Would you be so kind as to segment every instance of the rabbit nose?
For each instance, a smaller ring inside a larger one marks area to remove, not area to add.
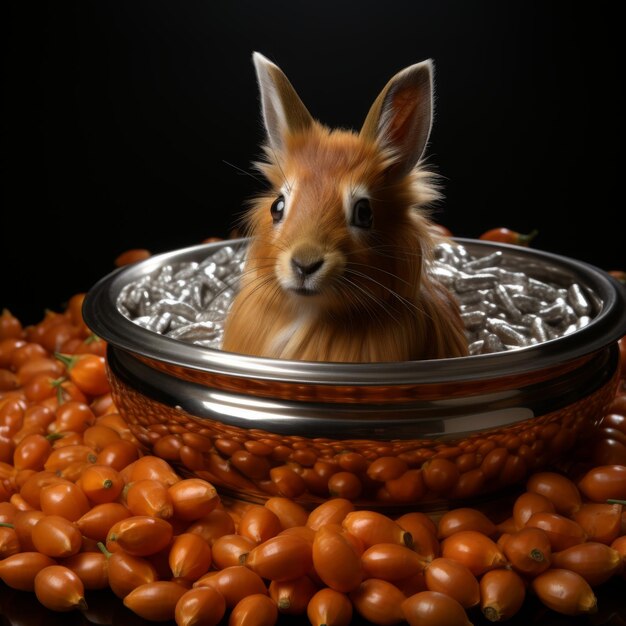
[[[303,261],[295,257],[291,257],[291,265],[294,272],[298,277],[304,278],[313,274],[322,266],[324,262],[323,258],[318,259],[312,262],[307,261]]]

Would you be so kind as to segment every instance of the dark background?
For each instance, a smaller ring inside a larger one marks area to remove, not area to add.
[[[539,228],[536,247],[571,256],[609,270],[626,268],[622,220],[621,167],[613,156],[623,143],[623,108],[622,23],[611,3],[437,0],[318,0],[306,3],[289,0],[174,1],[94,0],[36,3],[18,0],[2,3],[1,39],[3,48],[2,187],[0,308],[6,306],[28,323],[39,320],[45,307],[57,308],[75,291],[84,291],[112,268],[116,254],[137,246],[157,252],[197,243],[207,236],[228,234],[246,200],[263,186],[224,162],[248,171],[263,137],[251,52],[258,49],[282,67],[315,117],[330,125],[358,128],[375,97],[391,75],[405,66],[431,56],[436,64],[436,118],[429,151],[430,161],[444,177],[446,197],[435,217],[459,236],[475,237],[488,228],[502,225],[524,232]]]
[[[623,23],[613,2],[582,3],[518,0],[314,0],[56,0],[49,2],[6,0],[0,4],[0,43],[3,53],[3,88],[0,242],[0,308],[7,306],[27,323],[39,320],[45,308],[59,308],[72,293],[85,290],[113,268],[113,258],[126,249],[141,246],[157,252],[197,243],[209,235],[227,235],[245,202],[262,185],[224,162],[248,170],[263,137],[251,53],[259,49],[284,69],[314,116],[330,125],[359,128],[372,101],[392,74],[407,65],[431,57],[436,62],[436,118],[429,151],[430,161],[444,177],[446,197],[435,217],[459,236],[475,237],[488,228],[504,225],[522,232],[540,229],[534,246],[590,262],[605,269],[625,269],[621,159],[623,140]],[[0,584],[0,607],[4,623],[92,624],[86,615],[43,613],[31,594],[17,593]],[[560,617],[529,602],[516,624],[614,624],[610,600],[620,601],[621,587],[608,589],[602,614],[592,619]],[[93,623],[141,624],[116,599],[104,593],[99,605],[113,614],[112,622],[96,619]]]

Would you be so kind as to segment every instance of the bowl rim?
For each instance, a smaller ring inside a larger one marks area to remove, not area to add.
[[[226,240],[182,248],[154,255],[147,259],[115,270],[98,281],[87,293],[83,305],[83,316],[88,327],[97,335],[112,345],[150,360],[215,374],[289,383],[360,385],[384,384],[391,385],[476,381],[518,374],[552,367],[584,357],[604,348],[626,334],[626,288],[604,270],[585,262],[537,249],[467,238],[453,238],[457,242],[470,249],[485,248],[485,255],[500,249],[512,257],[527,258],[561,268],[576,276],[577,281],[591,289],[602,302],[602,308],[589,324],[567,335],[523,348],[488,354],[429,360],[397,362],[349,363],[299,361],[250,356],[204,347],[170,338],[141,327],[118,311],[116,302],[122,288],[127,284],[157,269],[168,262],[200,261],[225,246],[238,247],[245,244],[247,239]]]

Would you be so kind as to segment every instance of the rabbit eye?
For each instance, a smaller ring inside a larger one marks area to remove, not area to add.
[[[282,218],[284,213],[285,205],[285,201],[283,196],[279,195],[274,201],[271,206],[270,210],[274,223],[278,223]]]
[[[367,229],[371,227],[373,219],[373,214],[369,200],[365,198],[361,198],[355,202],[353,207],[351,223],[354,226],[361,228]]]

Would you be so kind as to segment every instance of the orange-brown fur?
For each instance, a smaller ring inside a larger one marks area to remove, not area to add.
[[[427,173],[418,167],[402,178],[390,176],[388,167],[393,157],[365,138],[350,131],[329,130],[315,121],[308,130],[287,135],[283,152],[267,149],[268,161],[259,166],[274,188],[272,192],[257,199],[249,216],[250,245],[240,289],[228,316],[223,346],[224,350],[259,356],[316,361],[356,362],[399,361],[466,355],[467,346],[457,306],[448,291],[425,273],[423,260],[430,258],[434,244],[426,214],[419,208],[437,196]],[[277,279],[283,270],[278,257],[294,247],[312,245],[338,258],[337,274],[319,295],[303,296],[284,290]],[[362,188],[369,190],[375,225],[370,233],[355,232],[347,223],[344,207],[344,190]],[[269,208],[283,186],[293,187],[293,206],[280,225],[273,224]]]
[[[421,171],[389,185],[385,178],[386,157],[374,145],[364,142],[358,135],[344,131],[330,131],[316,124],[310,132],[290,138],[286,157],[261,167],[276,190],[289,180],[301,190],[298,210],[290,213],[280,231],[273,227],[269,208],[277,194],[260,197],[249,215],[251,243],[239,293],[230,312],[224,342],[225,350],[266,357],[320,361],[398,361],[458,356],[466,353],[467,346],[458,312],[448,292],[424,273],[423,259],[430,256],[433,244],[426,216],[414,208],[435,197],[435,192]],[[358,275],[349,278],[371,294],[371,298],[339,279],[334,289],[320,296],[300,296],[283,291],[276,279],[276,257],[281,249],[308,238],[321,242],[328,248],[340,250],[348,265],[367,273],[384,287]],[[355,241],[348,230],[339,192],[339,182],[365,185],[372,193],[376,232],[362,241]],[[297,326],[292,338],[282,348],[272,345],[280,334],[292,325]]]

